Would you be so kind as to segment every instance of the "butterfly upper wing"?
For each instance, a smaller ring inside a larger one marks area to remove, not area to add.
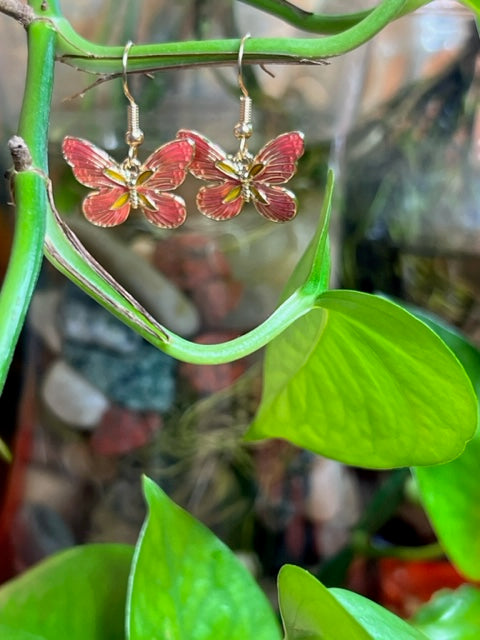
[[[184,180],[186,176],[187,170],[194,156],[194,145],[192,141],[188,139],[177,139],[163,145],[154,151],[148,158],[142,167],[142,170],[153,171],[152,176],[136,189],[140,192],[148,193],[153,189],[163,191],[168,191],[177,188]]]
[[[300,132],[295,131],[282,134],[267,143],[260,151],[255,158],[253,164],[256,165],[261,164],[264,168],[258,172],[255,178],[255,182],[267,183],[275,185],[287,182],[295,174],[298,159],[303,155],[304,149],[304,135]]]
[[[225,179],[225,174],[216,167],[217,163],[226,159],[226,153],[219,147],[197,132],[190,130],[181,130],[177,132],[177,138],[185,139],[190,139],[195,145],[195,152],[189,170],[196,178],[214,182],[223,182]]]
[[[260,214],[267,219],[274,222],[286,222],[291,220],[296,216],[297,210],[297,201],[295,195],[290,191],[282,187],[263,184],[257,186],[260,192],[261,198],[252,198],[255,207]]]
[[[114,160],[104,151],[88,141],[76,137],[66,136],[62,144],[62,151],[65,159],[71,167],[75,177],[78,181],[85,186],[96,189],[100,189],[103,187],[114,187],[121,183],[121,170],[117,162]],[[117,182],[103,172],[107,169],[119,172],[119,181]]]
[[[82,209],[85,216],[90,222],[98,226],[106,227],[110,227],[118,225],[124,222],[127,218],[129,214],[131,206],[128,190],[121,186],[101,188],[101,189],[88,195],[84,200],[82,204]]]

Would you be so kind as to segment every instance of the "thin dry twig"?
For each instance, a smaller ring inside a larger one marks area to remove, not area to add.
[[[37,19],[37,17],[31,6],[20,0],[0,0],[0,12],[5,14],[15,19],[24,27],[28,27],[31,23]]]

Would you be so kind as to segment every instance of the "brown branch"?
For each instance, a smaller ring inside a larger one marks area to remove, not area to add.
[[[33,9],[26,3],[20,0],[0,0],[0,12],[5,14],[15,19],[24,27],[28,27],[31,23],[37,19],[37,17]]]

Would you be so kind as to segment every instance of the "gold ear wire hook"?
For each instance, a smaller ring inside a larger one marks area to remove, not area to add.
[[[247,33],[241,38],[240,45],[238,53],[237,64],[238,83],[241,90],[244,96],[248,98],[248,92],[244,83],[243,79],[243,75],[242,64],[245,45],[245,41],[251,37],[251,33]]]
[[[240,154],[247,154],[246,140],[251,136],[253,131],[252,122],[252,101],[249,95],[243,79],[242,64],[245,45],[245,41],[252,36],[248,33],[241,38],[238,54],[237,63],[237,72],[238,84],[243,94],[240,98],[240,120],[234,128],[234,134],[236,138],[240,139]]]
[[[134,99],[128,87],[128,78],[127,74],[128,58],[130,50],[134,43],[132,41],[128,41],[125,46],[122,58],[122,67],[123,89],[125,96],[129,100],[128,111],[128,125],[125,137],[126,142],[129,146],[129,158],[132,159],[136,157],[136,148],[144,141],[144,135],[139,125],[139,108]]]
[[[128,68],[128,58],[130,50],[133,45],[133,41],[128,41],[125,46],[122,58],[123,85],[123,90],[126,97],[131,104],[135,104],[135,101],[129,90],[128,85],[127,66]]]

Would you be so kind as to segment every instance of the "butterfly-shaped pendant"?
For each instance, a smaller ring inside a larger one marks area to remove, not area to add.
[[[63,140],[62,150],[66,161],[72,168],[75,177],[81,184],[95,190],[83,200],[82,209],[85,216],[93,224],[104,227],[112,227],[124,222],[132,209],[140,209],[151,223],[162,228],[175,228],[182,224],[187,216],[184,200],[180,197],[169,192],[179,186],[184,180],[194,153],[194,143],[187,139],[177,139],[163,145],[154,151],[143,164],[134,155],[128,157],[121,163],[116,162],[103,150],[83,139],[68,136]]]
[[[295,174],[298,159],[302,156],[304,149],[304,138],[302,133],[295,131],[282,134],[270,141],[254,156],[246,150],[240,150],[236,155],[228,155],[219,147],[197,132],[189,130],[180,130],[177,134],[178,139],[191,139],[195,144],[195,153],[189,170],[195,177],[212,183],[200,188],[196,200],[198,209],[206,216],[215,220],[224,220],[232,218],[240,213],[245,203],[252,202],[259,213],[269,220],[276,222],[285,222],[294,218],[297,212],[297,201],[294,193],[281,186]]]

